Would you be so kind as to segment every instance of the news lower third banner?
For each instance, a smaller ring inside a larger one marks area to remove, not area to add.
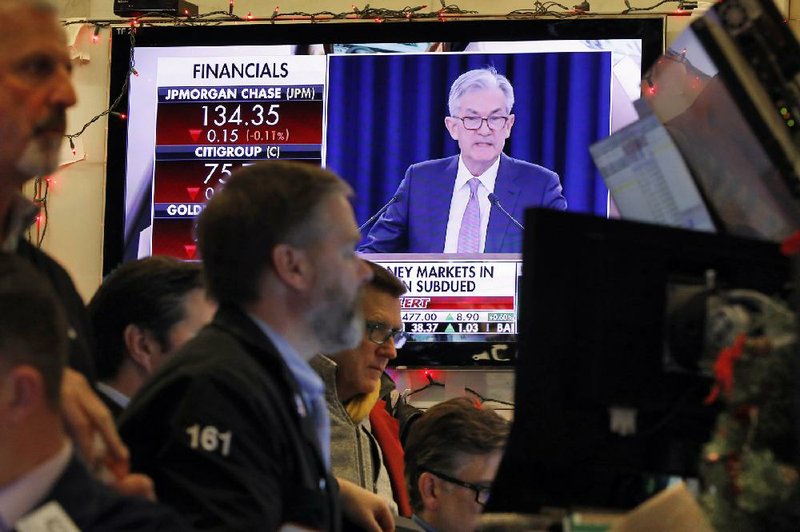
[[[405,329],[414,341],[514,341],[517,333],[518,281],[521,270],[521,261],[519,255],[494,255],[483,258],[450,258],[454,255],[429,255],[421,256],[408,254],[388,257],[368,254],[366,258],[386,268],[403,282],[408,292],[401,298],[402,317]]]

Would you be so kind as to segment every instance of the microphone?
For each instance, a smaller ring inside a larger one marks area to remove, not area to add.
[[[491,204],[499,209],[506,216],[518,227],[522,230],[524,230],[524,226],[511,215],[501,204],[498,197],[493,193],[489,193],[488,198]]]
[[[391,205],[399,199],[396,193],[392,198],[371,217],[363,224],[359,228],[359,232],[361,232],[367,227],[374,223]]]

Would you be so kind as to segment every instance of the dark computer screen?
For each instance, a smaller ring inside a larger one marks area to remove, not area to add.
[[[702,341],[693,347],[669,342],[670,325],[678,318],[675,302],[687,293],[703,294],[712,271],[717,289],[748,288],[772,295],[785,291],[790,277],[790,264],[774,243],[574,214],[534,209],[527,212],[520,308],[520,348],[516,369],[514,426],[488,511],[534,512],[543,506],[592,506],[631,508],[649,495],[647,483],[662,475],[696,476],[701,447],[710,437],[717,409],[703,404],[712,382],[701,359]],[[633,410],[634,432],[624,436],[612,429],[609,408]],[[702,329],[702,313],[696,328]]]

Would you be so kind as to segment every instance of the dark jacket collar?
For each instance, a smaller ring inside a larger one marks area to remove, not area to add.
[[[299,388],[289,368],[272,342],[248,313],[236,305],[221,304],[210,326],[218,328],[225,331],[239,340],[257,363],[269,374],[273,376],[284,388],[284,394],[289,408],[295,415],[305,437],[314,448],[321,468],[326,470],[315,427],[310,417],[301,415],[297,407],[298,401],[302,401],[302,396]]]

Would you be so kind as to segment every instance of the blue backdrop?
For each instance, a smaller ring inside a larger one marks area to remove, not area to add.
[[[391,198],[411,163],[458,154],[458,147],[444,127],[450,85],[464,71],[491,65],[508,77],[514,87],[516,100],[513,110],[516,120],[504,150],[508,155],[544,166],[560,174],[569,210],[606,215],[607,191],[591,159],[587,146],[609,134],[610,114],[611,54],[606,52],[557,53],[385,55],[342,55],[330,57],[328,90],[326,166],[344,177],[356,191],[354,206],[358,222],[362,223]]]

